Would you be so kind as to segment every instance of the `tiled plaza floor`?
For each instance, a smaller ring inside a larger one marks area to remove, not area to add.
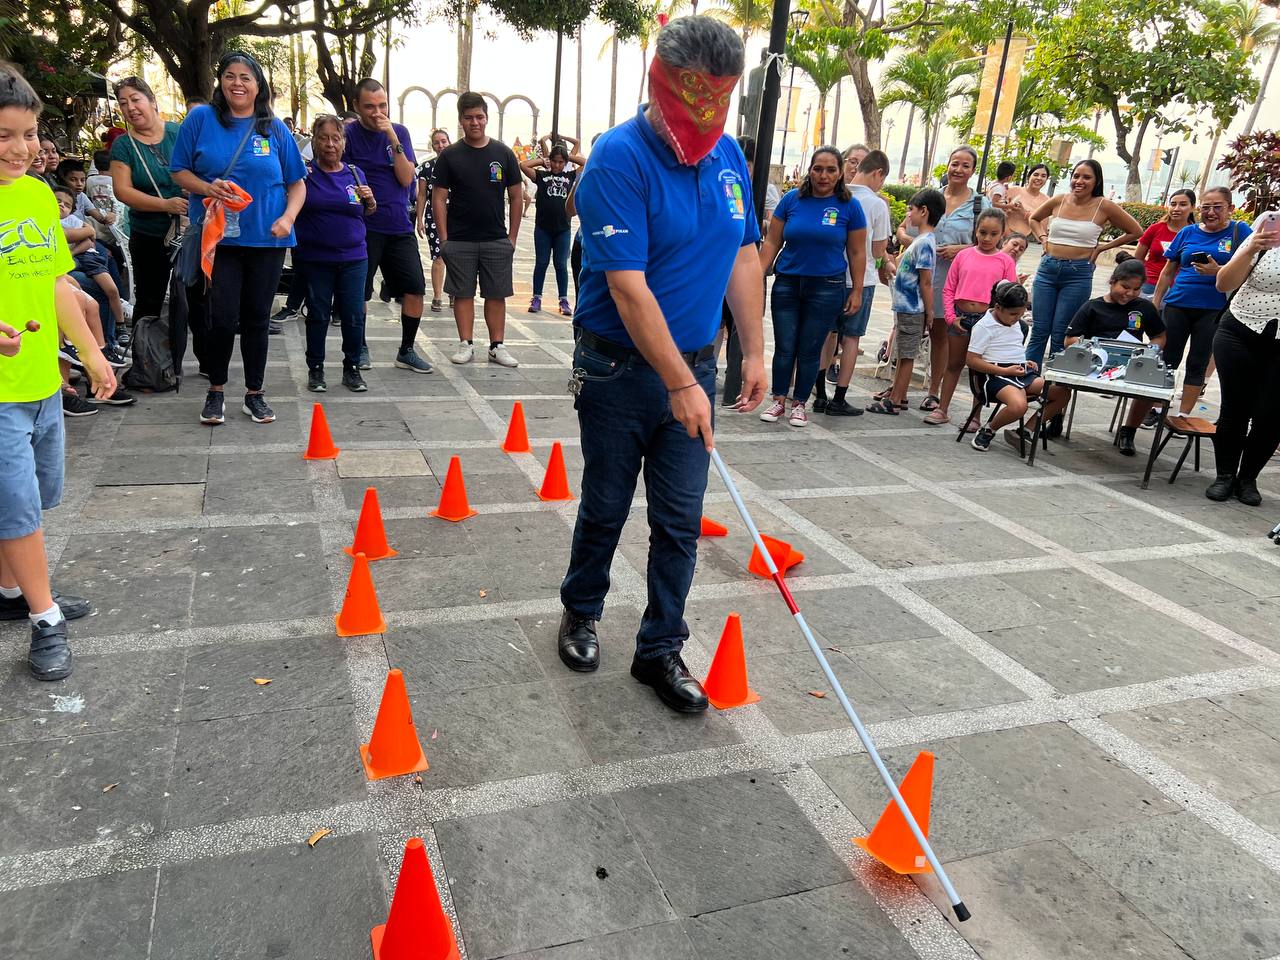
[[[40,959],[368,958],[370,926],[384,922],[405,839],[423,836],[465,957],[564,960],[902,958],[1010,960],[1258,960],[1280,956],[1280,554],[1262,535],[1280,516],[1280,468],[1264,474],[1262,510],[1204,500],[1205,474],[1168,483],[1169,458],[1142,492],[1139,465],[1110,447],[1108,400],[1081,400],[1073,435],[1029,470],[1001,440],[985,456],[910,415],[819,418],[804,432],[732,414],[719,417],[719,445],[764,532],[791,540],[808,558],[788,578],[843,683],[900,777],[921,748],[938,756],[931,835],[974,919],[955,926],[935,880],[891,876],[849,841],[873,824],[887,799],[834,697],[814,698],[824,681],[771,586],[747,574],[748,540],[714,474],[705,511],[733,533],[703,542],[689,608],[691,669],[704,673],[728,612],[741,612],[756,705],[693,717],[672,714],[625,672],[644,591],[643,487],[617,559],[598,675],[571,675],[556,659],[554,637],[575,504],[543,504],[534,495],[553,440],[563,440],[573,489],[581,475],[576,423],[565,387],[571,340],[567,321],[522,313],[513,299],[509,342],[522,367],[451,366],[452,320],[428,313],[419,344],[438,369],[424,378],[390,365],[399,327],[383,304],[371,307],[369,394],[353,396],[336,384],[336,356],[324,405],[343,455],[335,463],[300,460],[310,409],[298,326],[273,339],[268,387],[279,421],[255,427],[231,403],[225,427],[196,424],[203,384],[68,424],[67,499],[47,520],[57,586],[93,598],[96,614],[73,625],[77,672],[59,685],[28,679],[22,624],[0,627],[0,955]],[[385,636],[336,639],[332,616],[345,588],[355,514],[366,486],[377,486],[396,556],[372,572],[389,627]],[[421,777],[366,783],[359,760],[388,667],[402,668],[431,767]],[[457,526],[428,518],[451,454],[460,454],[477,517]],[[508,457],[497,449],[514,399],[524,402],[535,452]]]

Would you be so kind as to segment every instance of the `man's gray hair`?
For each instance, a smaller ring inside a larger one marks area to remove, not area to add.
[[[658,34],[655,54],[672,67],[693,69],[716,76],[740,76],[744,68],[744,49],[742,41],[734,30],[721,21],[705,15],[696,15],[671,20]]]

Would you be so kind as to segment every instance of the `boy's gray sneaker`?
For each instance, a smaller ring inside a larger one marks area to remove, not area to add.
[[[42,621],[32,624],[30,649],[28,661],[31,672],[36,679],[44,681],[54,681],[64,679],[72,673],[72,657],[67,638],[67,628],[65,618],[56,624],[52,624]]]

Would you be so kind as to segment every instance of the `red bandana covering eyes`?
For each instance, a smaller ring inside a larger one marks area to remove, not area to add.
[[[671,145],[680,163],[693,166],[709,154],[723,133],[727,118],[731,93],[739,76],[716,76],[686,68],[673,67],[655,55],[649,70],[650,105],[658,114],[669,135]]]

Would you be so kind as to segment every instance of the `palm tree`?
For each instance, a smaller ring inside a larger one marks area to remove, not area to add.
[[[767,0],[715,0],[718,6],[707,11],[707,15],[715,18],[740,31],[745,49],[752,34],[758,31],[767,31],[771,26],[772,3]],[[739,83],[739,101],[745,96],[746,71],[744,71]]]
[[[902,102],[914,108],[924,123],[926,137],[921,176],[922,185],[928,180],[942,120],[951,101],[972,92],[973,78],[981,69],[981,62],[963,57],[960,48],[948,41],[933,43],[926,52],[907,51],[884,72],[881,105],[886,106]]]
[[[1222,5],[1219,15],[1221,23],[1226,27],[1241,50],[1249,59],[1257,51],[1269,45],[1273,47],[1273,53],[1258,94],[1245,132],[1250,132],[1267,89],[1271,71],[1275,64],[1275,51],[1280,49],[1280,24],[1274,19],[1264,19],[1263,6],[1256,0],[1227,0]],[[1199,186],[1200,193],[1206,188],[1212,171],[1217,148],[1226,123],[1219,123],[1216,128],[1210,150],[1204,166]]]
[[[643,102],[649,65],[648,50],[658,31],[684,4],[684,0],[649,0],[644,5],[644,17],[637,37],[642,53],[642,66],[637,105]],[[596,59],[602,58],[607,49],[612,49],[612,61],[610,107],[610,126],[615,122],[615,113],[617,78],[617,64],[619,39],[616,32],[607,38]]]
[[[819,112],[822,140],[826,143],[826,101],[831,90],[837,86],[842,78],[849,75],[850,71],[842,50],[828,45],[802,44],[798,46],[788,44],[787,55],[791,62],[811,79],[817,89],[819,100]]]

